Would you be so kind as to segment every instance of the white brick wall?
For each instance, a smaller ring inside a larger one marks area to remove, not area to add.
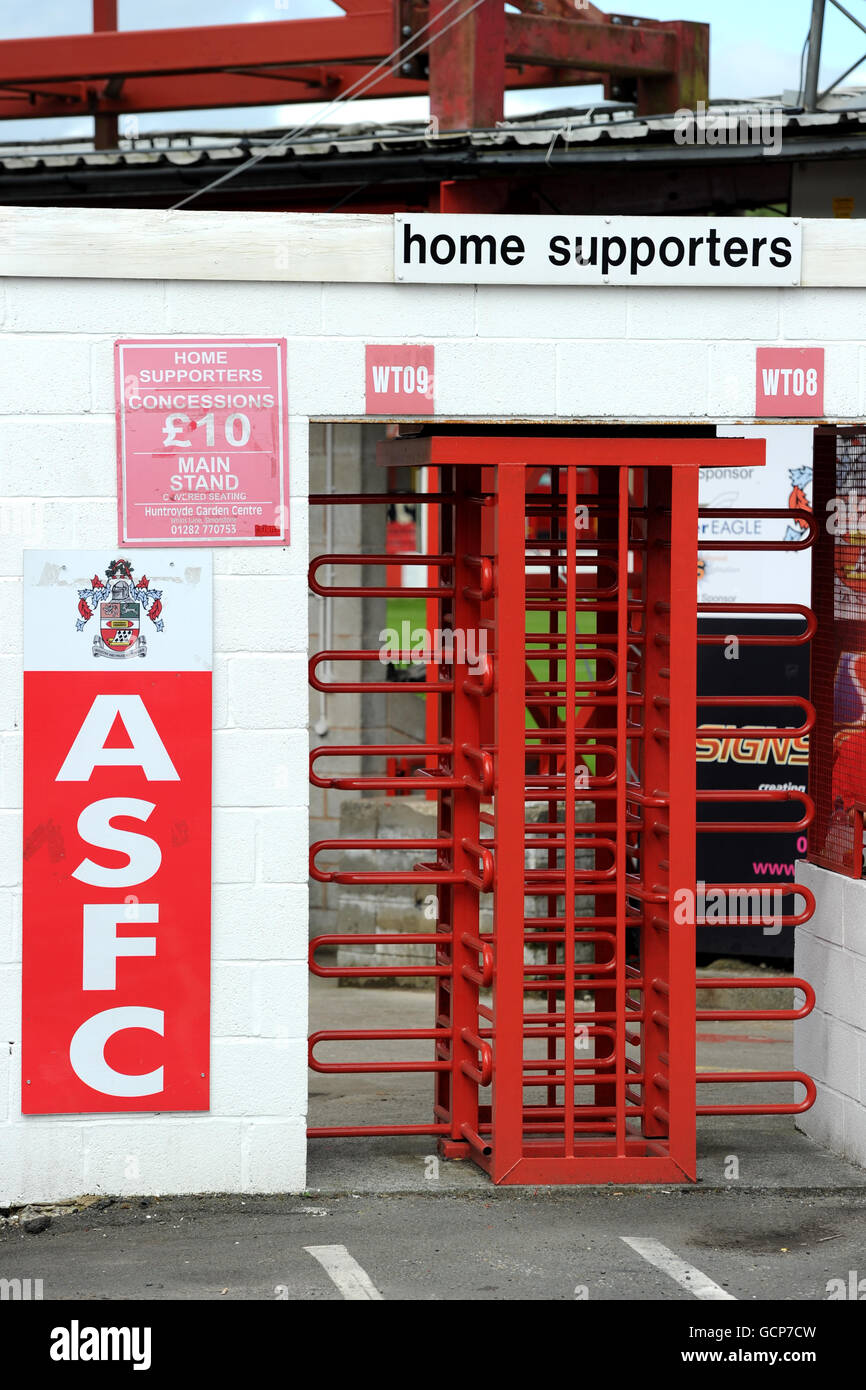
[[[853,880],[801,861],[797,868],[797,880],[812,889],[816,899],[816,911],[811,921],[798,927],[795,934],[795,973],[813,985],[818,1000],[812,1014],[795,1025],[795,1066],[815,1079],[818,1091],[815,1107],[797,1118],[798,1127],[818,1143],[866,1167],[866,881]]]
[[[321,330],[321,286],[246,286],[35,280],[7,281],[0,327],[0,1205],[100,1191],[123,1193],[225,1190],[302,1190],[305,1180],[307,871],[302,847],[306,840],[306,682],[307,418],[291,419],[292,548],[218,552],[215,567],[212,1111],[207,1115],[20,1116],[21,587],[22,547],[113,546],[116,536],[112,342],[120,336],[170,332],[275,334]]]
[[[754,408],[754,346],[826,343],[828,418],[861,419],[866,413],[866,357],[857,342],[866,302],[865,290],[684,291],[314,284],[15,278],[0,286],[0,1205],[93,1191],[301,1190],[305,1182],[307,885],[305,857],[306,777],[307,517],[309,417],[364,417],[364,342],[424,338],[437,344],[437,411],[449,418],[747,421]],[[215,552],[213,1003],[213,1105],[209,1115],[20,1117],[20,688],[22,547],[110,547],[116,538],[112,347],[116,337],[173,334],[279,335],[288,337],[292,546]],[[822,1075],[821,1123],[864,1156],[864,927],[851,908],[849,935],[837,942],[808,931],[801,938],[825,984],[822,1012],[806,1036]]]

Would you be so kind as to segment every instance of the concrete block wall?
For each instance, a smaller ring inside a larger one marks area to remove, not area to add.
[[[815,1105],[796,1120],[799,1129],[827,1148],[866,1168],[866,881],[854,880],[802,861],[797,866],[797,880],[813,890],[817,908],[811,920],[795,929],[795,974],[811,983],[818,999],[813,1013],[794,1025],[794,1065],[816,1080],[818,1094]]]
[[[426,339],[436,346],[436,409],[442,418],[735,423],[754,419],[755,345],[826,346],[825,413],[830,420],[859,420],[866,414],[866,350],[861,341],[866,292],[860,289],[747,290],[427,286],[23,277],[0,283],[0,1204],[97,1192],[298,1191],[304,1184],[307,893],[303,827],[307,814],[307,620],[308,440],[310,420],[362,421],[365,413],[364,344]],[[116,539],[113,348],[116,337],[172,334],[287,336],[292,492],[290,547],[217,550],[215,557],[213,1105],[208,1115],[20,1117],[21,552],[26,547],[114,547]],[[851,1016],[841,1019],[861,1040],[863,1008],[839,980]]]
[[[115,338],[143,333],[285,334],[287,315],[300,322],[307,291],[286,295],[283,310],[269,319],[263,287],[214,286],[143,284],[26,281],[6,282],[0,333],[0,1052],[0,1205],[97,1193],[302,1190],[305,1182],[307,983],[307,639],[308,418],[294,415],[290,421],[291,546],[214,551],[212,1046],[210,1114],[20,1116],[21,803],[21,581],[23,548],[115,547],[117,537],[112,347]]]
[[[394,694],[341,692],[325,696],[311,687],[309,694],[310,747],[422,741],[424,737],[424,701],[395,685]],[[381,424],[324,424],[314,422],[310,428],[309,476],[311,494],[328,492],[327,449],[331,446],[333,491],[338,493],[383,492],[388,488],[387,474],[376,463],[376,445],[386,432]],[[335,650],[376,648],[387,617],[387,600],[380,598],[324,598],[309,594],[309,648],[311,655],[329,646]],[[324,553],[382,553],[386,550],[385,506],[310,506],[309,535],[310,560]],[[310,842],[339,837],[342,807],[362,797],[363,792],[310,787]],[[310,936],[338,930],[339,887],[310,880]],[[384,670],[378,663],[341,661],[319,671],[325,681],[382,681]],[[329,579],[327,569],[318,572],[324,585],[384,584],[386,571],[380,567],[339,566]],[[385,772],[382,759],[323,758],[317,761],[318,771],[350,774]],[[331,632],[327,643],[323,631],[330,608]],[[330,511],[330,542],[326,530],[326,513]]]
[[[360,742],[361,718],[360,696],[348,693],[330,694],[323,700],[320,693],[309,688],[310,746],[351,744]],[[360,648],[361,600],[348,598],[324,599],[310,592],[309,597],[309,649],[311,654],[325,648],[324,630],[327,604],[331,606],[332,638],[334,649]],[[361,488],[362,426],[353,423],[330,426],[333,463],[333,491],[360,492]],[[333,791],[310,786],[309,842],[338,837],[341,801],[358,797],[359,793]],[[352,553],[361,551],[360,508],[331,507],[331,552]],[[309,927],[311,936],[334,930],[336,907],[336,888],[310,879]],[[310,426],[310,493],[326,493],[326,425],[316,423]],[[327,551],[325,506],[309,507],[309,556],[310,560]],[[328,676],[326,668],[320,669],[320,675],[334,681],[358,680],[360,663],[339,662]],[[340,567],[330,582],[336,585],[358,584],[361,571],[356,567]],[[318,766],[323,773],[332,764],[323,760]],[[323,719],[328,728],[315,727]],[[340,765],[349,768],[348,759]]]
[[[860,419],[866,410],[866,351],[858,325],[866,294],[862,289],[737,289],[625,287],[325,285],[321,331],[331,339],[304,339],[289,356],[290,372],[305,361],[311,378],[308,400],[311,415],[363,417],[365,407],[363,362],[365,341],[432,340],[436,345],[436,412],[444,418],[571,418],[597,420],[749,422],[755,411],[755,346],[825,346],[825,415],[829,420]]]

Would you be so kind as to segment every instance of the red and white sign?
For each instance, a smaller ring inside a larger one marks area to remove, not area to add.
[[[366,414],[371,415],[434,415],[434,345],[366,345]]]
[[[756,360],[756,417],[815,418],[824,415],[824,348],[758,348]]]
[[[115,344],[118,471],[119,544],[126,545],[171,544],[208,546],[287,543],[289,506],[286,381],[286,343],[284,339],[176,339],[120,340]]]
[[[29,1114],[208,1109],[209,1088],[211,737],[211,560],[201,552],[136,552],[135,563],[116,552],[43,552],[25,551],[25,607],[22,1057],[22,1113]]]

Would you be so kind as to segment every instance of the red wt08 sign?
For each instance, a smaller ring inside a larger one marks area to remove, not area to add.
[[[137,552],[149,565],[137,578],[128,562],[109,555],[27,553],[25,573],[23,973],[22,1111],[30,1114],[142,1110],[199,1110],[208,1109],[211,761],[211,674],[209,669],[210,563],[177,554],[161,563],[158,552]],[[169,669],[180,660],[188,669]]]
[[[756,416],[761,417],[821,417],[824,412],[824,350],[820,348],[811,349],[785,348],[758,348],[757,353]]]

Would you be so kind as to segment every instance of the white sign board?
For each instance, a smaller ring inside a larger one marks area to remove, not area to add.
[[[24,551],[24,581],[26,608],[24,639],[24,666],[27,671],[96,671],[105,668],[122,681],[133,671],[209,671],[212,666],[212,558],[209,552],[190,550],[138,549],[128,557],[116,548],[97,551]]]
[[[564,216],[410,214],[395,214],[395,281],[407,283],[548,284],[575,285],[793,286],[801,283],[801,227],[798,219]]]
[[[799,541],[806,535],[800,523],[785,519],[703,518],[699,521],[699,560],[698,601],[717,604],[750,602],[810,605],[811,551],[701,550],[702,541],[726,542]],[[718,437],[764,438],[767,442],[766,467],[722,467],[700,469],[700,506],[708,508],[788,508],[811,509],[814,429],[811,425],[720,426]]]

